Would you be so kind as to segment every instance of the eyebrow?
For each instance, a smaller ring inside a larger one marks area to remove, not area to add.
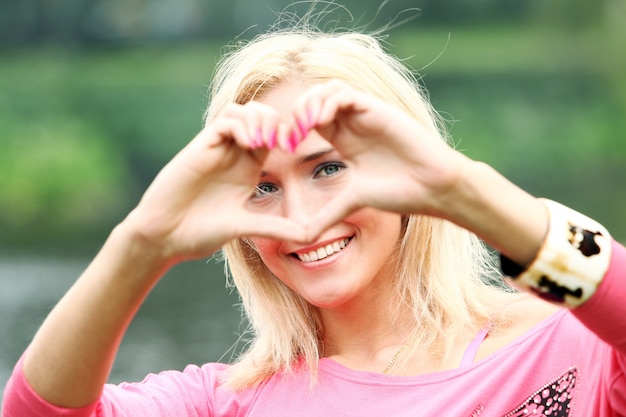
[[[317,160],[318,159],[322,158],[322,157],[335,151],[335,149],[331,147],[328,148],[319,150],[319,151],[310,154],[304,155],[300,158],[299,162],[301,163],[305,163]]]
[[[297,161],[301,164],[312,162],[325,156],[336,151],[334,147],[328,147],[330,148],[325,148],[309,154],[304,155]],[[267,171],[262,171],[259,177],[264,177],[268,175]]]

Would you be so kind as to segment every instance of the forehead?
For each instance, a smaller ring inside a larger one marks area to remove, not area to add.
[[[315,131],[311,131],[305,139],[299,144],[294,153],[291,153],[279,148],[275,148],[270,151],[263,165],[262,170],[264,174],[274,174],[281,173],[285,174],[300,167],[319,162],[321,160],[332,155],[338,157],[337,153],[331,144]]]
[[[306,91],[307,87],[302,81],[289,81],[280,84],[271,90],[261,98],[257,99],[257,101],[271,106],[284,116],[290,115],[291,110],[294,102]]]

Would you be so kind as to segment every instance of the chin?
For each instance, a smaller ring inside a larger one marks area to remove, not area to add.
[[[320,309],[332,309],[340,306],[348,302],[352,298],[344,295],[332,295],[334,296],[318,297],[311,297],[306,300],[312,305]]]

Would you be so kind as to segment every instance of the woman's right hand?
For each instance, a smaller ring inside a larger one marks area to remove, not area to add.
[[[168,268],[179,260],[210,255],[228,240],[245,235],[258,235],[290,240],[302,240],[305,235],[304,227],[280,217],[250,213],[245,207],[257,184],[263,162],[270,148],[292,149],[289,138],[291,128],[281,120],[273,109],[259,103],[252,102],[244,105],[230,105],[166,165],[147,190],[138,205],[113,232],[83,274],[49,314],[34,338],[24,357],[24,375],[35,392],[51,403],[59,406],[76,408],[92,404],[99,397],[126,329],[150,290]]]
[[[278,147],[289,150],[291,146],[289,142],[290,127],[281,121],[277,112],[269,106],[256,102],[250,102],[244,105],[232,104],[227,107],[162,169],[145,193],[138,205],[123,222],[144,245],[158,251],[169,262],[210,255],[228,240],[242,236],[256,235],[285,240],[300,241],[305,239],[305,228],[282,217],[252,213],[244,208],[256,185],[269,148]]]

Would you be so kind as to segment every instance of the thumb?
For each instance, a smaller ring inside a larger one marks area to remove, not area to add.
[[[339,222],[353,212],[357,210],[361,207],[348,192],[342,192],[329,201],[309,222],[304,225],[307,232],[307,241],[315,241],[325,230]]]
[[[256,236],[295,242],[303,242],[307,241],[307,231],[304,225],[292,221],[284,217],[270,215],[254,214],[249,214],[240,218],[239,223],[237,227],[239,231],[239,236]]]

